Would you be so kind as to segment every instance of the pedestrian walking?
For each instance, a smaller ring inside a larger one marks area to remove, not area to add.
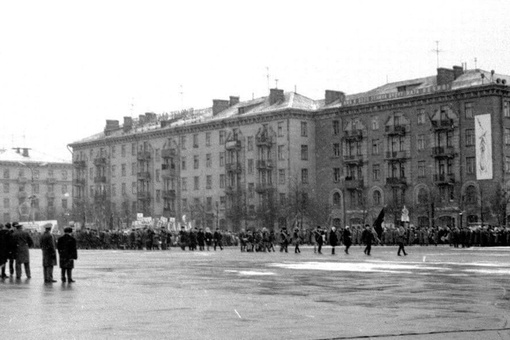
[[[289,238],[289,234],[287,233],[287,229],[284,227],[283,227],[280,232],[280,252],[281,252],[285,251],[287,254],[288,250]]]
[[[399,248],[398,249],[397,255],[400,256],[402,251],[405,257],[407,254],[404,247],[406,236],[406,232],[403,226],[400,226],[398,229],[397,240]]]
[[[351,233],[349,225],[344,228],[343,235],[343,242],[345,246],[345,248],[344,252],[347,254],[349,254],[348,250],[352,244]]]
[[[375,238],[373,233],[369,225],[367,224],[366,223],[365,228],[362,233],[362,244],[363,242],[366,246],[364,250],[364,253],[369,256],[370,256],[371,248],[373,242]]]
[[[216,252],[216,248],[219,247],[221,251],[222,249],[223,251],[222,234],[220,228],[216,228],[216,232],[215,230],[213,237],[214,237],[214,249]]]
[[[45,283],[52,283],[57,281],[53,279],[53,268],[56,264],[56,253],[55,242],[53,236],[51,233],[52,224],[48,224],[45,228],[45,232],[43,234],[40,239],[40,245],[42,252],[43,271]]]
[[[321,228],[321,226],[317,226],[315,231],[314,232],[314,236],[317,247],[317,252],[320,254],[322,254],[322,244],[323,246],[325,236],[323,231]],[[315,249],[314,247],[314,251],[315,253]]]
[[[15,255],[15,265],[16,279],[21,279],[22,273],[22,265],[24,265],[25,273],[27,279],[31,279],[29,248],[34,246],[33,241],[29,234],[22,228],[24,227],[17,222],[14,222],[13,225],[16,228],[13,233],[13,241],[16,246]]]
[[[329,235],[329,242],[332,248],[332,255],[335,255],[335,248],[338,244],[338,237],[336,233],[336,228],[333,226],[332,225]]]
[[[295,253],[301,253],[299,246],[301,242],[301,238],[299,233],[299,229],[296,227],[294,230],[292,239],[295,246]]]
[[[212,246],[213,235],[208,227],[207,226],[205,233],[205,241],[207,249],[208,252],[210,250],[210,246]]]
[[[72,227],[67,227],[63,229],[65,234],[58,239],[57,243],[57,247],[59,255],[60,264],[61,272],[61,278],[62,282],[66,283],[66,273],[67,275],[67,282],[71,283],[75,282],[72,277],[72,271],[74,267],[74,261],[78,258],[77,254],[76,239],[71,235],[72,231]]]

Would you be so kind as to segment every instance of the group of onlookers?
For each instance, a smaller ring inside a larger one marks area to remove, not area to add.
[[[51,234],[52,225],[45,226],[45,232],[41,234],[37,233],[30,233],[22,228],[24,227],[17,222],[12,223],[0,224],[0,257],[1,279],[13,278],[14,274],[17,280],[21,280],[23,267],[27,279],[31,278],[30,258],[29,249],[34,247],[34,241],[31,235],[36,235],[40,247],[42,251],[42,259],[44,279],[45,283],[52,283],[57,281],[53,279],[53,268],[57,262],[57,250],[59,254],[62,282],[75,282],[72,278],[72,270],[74,267],[74,262],[77,258],[76,242],[72,234],[72,228],[68,227],[64,228],[64,235],[55,240],[54,234]]]

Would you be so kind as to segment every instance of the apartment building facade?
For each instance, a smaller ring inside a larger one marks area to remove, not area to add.
[[[387,84],[367,92],[353,95],[327,90],[323,100],[313,100],[296,93],[271,88],[267,97],[240,102],[238,96],[225,100],[214,100],[211,108],[160,115],[148,113],[136,119],[125,117],[122,127],[118,121],[108,121],[103,132],[72,144],[75,186],[73,192],[76,210],[110,227],[128,224],[136,212],[155,217],[166,216],[180,222],[195,221],[196,225],[236,230],[244,228],[298,225],[304,221],[309,226],[326,223],[339,226],[371,223],[384,207],[387,222],[397,222],[404,207],[410,212],[411,223],[422,226],[488,223],[506,223],[507,177],[510,172],[510,130],[509,77],[490,72],[454,67],[440,70],[433,76]]]
[[[1,197],[0,201],[2,205],[1,223],[20,221],[28,222],[46,220],[56,220],[62,225],[70,221],[72,208],[72,184],[73,168],[71,162],[54,158],[30,149],[18,147],[18,148],[0,150],[0,176]]]

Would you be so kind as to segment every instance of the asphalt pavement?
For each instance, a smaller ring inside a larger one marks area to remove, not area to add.
[[[268,253],[241,253],[238,248],[228,248],[222,251],[182,251],[176,247],[166,251],[80,250],[74,273],[75,283],[43,284],[41,250],[31,249],[32,280],[7,279],[0,282],[0,328],[6,339],[414,339],[510,339],[510,248],[453,248],[446,246],[408,247],[408,256],[396,256],[397,247],[373,247],[372,256],[364,256],[362,247],[354,246],[347,256],[340,246],[334,256],[327,246],[321,255],[315,254],[312,247],[303,247],[300,254],[280,252]],[[59,268],[55,267],[54,277],[59,280]]]

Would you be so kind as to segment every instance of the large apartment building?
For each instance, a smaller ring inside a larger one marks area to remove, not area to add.
[[[0,217],[2,223],[17,221],[23,221],[28,222],[46,220],[57,220],[61,225],[70,221],[72,205],[72,178],[73,168],[71,162],[55,158],[28,148],[0,149],[0,172],[2,213]]]
[[[158,115],[147,113],[136,118],[125,117],[122,125],[117,120],[108,120],[103,132],[70,145],[73,149],[75,211],[112,227],[132,220],[136,213],[152,216],[174,217],[178,221],[194,220],[200,226],[217,226],[234,230],[250,227],[270,227],[301,223],[328,223],[340,226],[372,222],[385,206],[387,223],[397,221],[404,206],[410,213],[411,223],[425,226],[443,224],[506,223],[507,177],[510,171],[510,113],[509,77],[490,72],[454,67],[450,69],[441,68],[432,76],[387,84],[367,92],[351,95],[338,91],[326,90],[324,99],[314,100],[293,92],[271,89],[269,96],[242,102],[233,96],[228,100],[214,100],[211,108]]]

